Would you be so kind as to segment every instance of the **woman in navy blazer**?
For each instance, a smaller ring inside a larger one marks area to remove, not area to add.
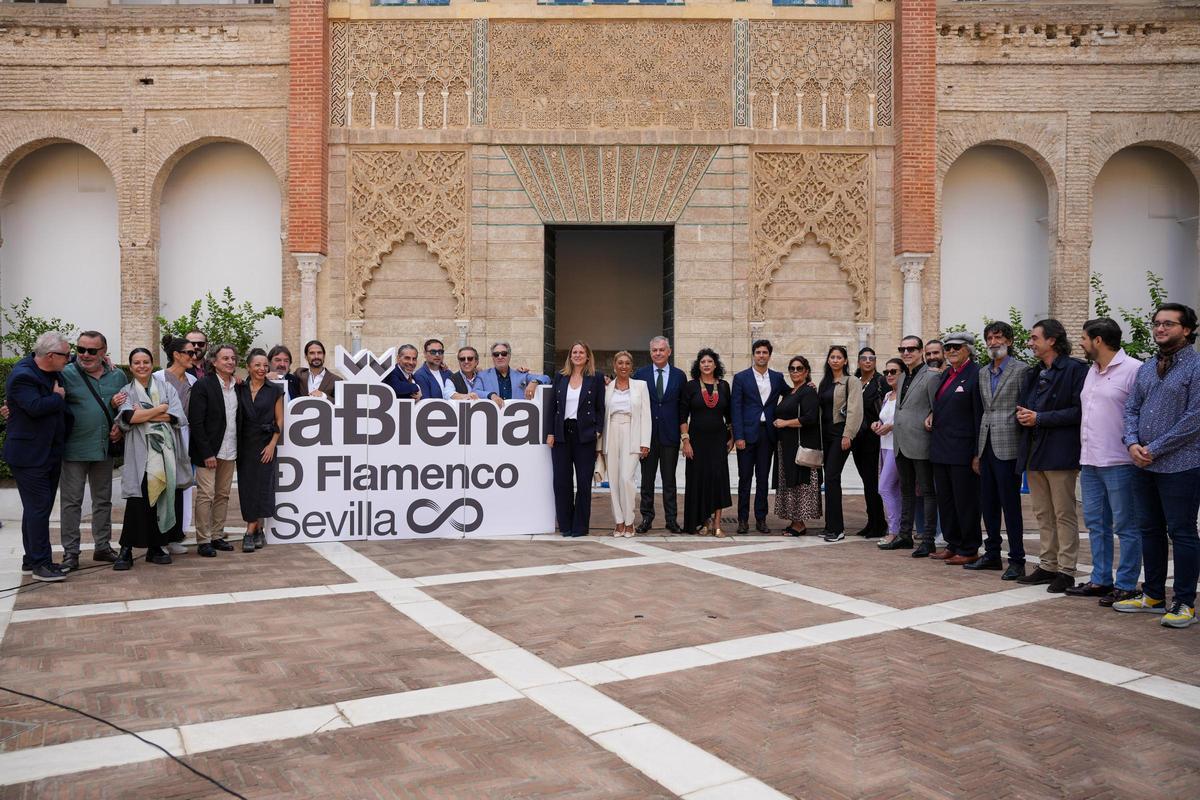
[[[591,485],[596,463],[596,456],[605,418],[605,387],[602,375],[596,373],[593,353],[586,343],[577,340],[571,346],[566,364],[555,378],[549,409],[554,421],[554,433],[546,438],[551,450],[556,513],[559,531],[565,537],[586,536],[589,530],[591,503]],[[574,473],[575,486],[572,492],[572,472]]]

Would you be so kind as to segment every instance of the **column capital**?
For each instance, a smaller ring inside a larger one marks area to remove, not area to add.
[[[292,255],[296,262],[296,265],[301,277],[302,282],[308,282],[315,281],[317,274],[321,272],[322,267],[326,259],[325,255],[318,253],[293,253]]]
[[[454,322],[456,328],[458,340],[458,346],[463,347],[467,346],[470,322],[470,319],[456,319]]]
[[[897,268],[903,273],[905,283],[913,283],[921,280],[924,267],[931,255],[930,253],[923,253],[903,252],[894,257]]]

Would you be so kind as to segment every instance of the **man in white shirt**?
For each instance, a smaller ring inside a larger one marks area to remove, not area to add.
[[[301,382],[309,396],[334,400],[336,384],[342,378],[325,368],[326,351],[322,343],[315,339],[305,344],[304,353],[308,367],[297,369],[295,375]]]

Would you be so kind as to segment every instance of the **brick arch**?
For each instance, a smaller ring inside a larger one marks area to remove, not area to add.
[[[1056,210],[1059,187],[1063,185],[1063,177],[1065,154],[1065,141],[1063,129],[1040,122],[989,118],[972,120],[963,124],[953,124],[939,130],[937,162],[937,176],[938,198],[947,171],[966,151],[977,146],[990,145],[1009,147],[1030,159],[1045,179],[1051,208]]]
[[[1196,180],[1200,184],[1200,130],[1194,121],[1188,121],[1174,115],[1138,115],[1131,118],[1124,115],[1095,131],[1092,141],[1089,185],[1093,186],[1101,170],[1115,154],[1130,147],[1139,146],[1155,147],[1170,153],[1180,159],[1189,169]]]
[[[0,126],[0,192],[3,187],[13,167],[28,155],[43,147],[54,144],[75,144],[83,147],[98,157],[112,176],[117,188],[117,195],[121,197],[123,177],[118,143],[97,130],[69,118],[64,117],[40,121],[34,125],[18,124],[11,127]]]

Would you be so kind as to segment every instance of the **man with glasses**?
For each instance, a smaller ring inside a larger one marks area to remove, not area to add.
[[[445,382],[451,378],[452,372],[444,367],[444,355],[445,351],[443,341],[431,337],[424,342],[423,347],[425,362],[414,373],[413,380],[419,386],[421,399],[443,398]]]
[[[1195,310],[1179,303],[1160,304],[1152,318],[1157,354],[1141,366],[1125,407],[1124,442],[1137,468],[1133,478],[1134,515],[1140,528],[1145,575],[1140,596],[1114,603],[1114,611],[1162,614],[1161,625],[1184,629],[1195,622],[1195,600],[1200,562],[1200,542],[1197,531],[1197,515],[1200,510],[1200,357],[1194,349],[1198,321]],[[1172,544],[1174,557],[1173,601],[1168,609],[1165,598],[1166,567]]]
[[[184,338],[193,349],[193,366],[186,371],[198,379],[203,378],[209,368],[206,359],[208,346],[207,337],[201,330],[193,329],[186,334]]]
[[[651,365],[639,368],[631,377],[648,383],[651,411],[651,441],[649,453],[641,462],[641,491],[640,508],[641,520],[635,529],[640,535],[648,532],[652,526],[655,512],[655,490],[656,474],[661,475],[663,508],[666,530],[671,533],[680,533],[682,529],[678,526],[676,472],[681,442],[679,416],[680,394],[689,377],[684,371],[670,364],[672,349],[667,337],[657,336],[648,342]]]
[[[457,358],[460,369],[458,373],[452,373],[451,377],[443,385],[442,399],[452,400],[476,400],[483,396],[486,390],[482,376],[478,373],[479,361],[478,352],[474,347],[466,346],[458,349]]]
[[[530,373],[527,369],[511,369],[511,359],[512,349],[508,342],[495,342],[490,350],[493,366],[481,372],[485,388],[482,396],[492,400],[502,408],[504,401],[516,398],[532,399],[539,384],[551,382],[548,376]]]
[[[967,566],[978,560],[978,551],[982,542],[979,502],[979,477],[972,468],[982,411],[982,403],[978,390],[979,370],[973,357],[974,335],[961,331],[948,334],[943,344],[949,367],[939,375],[932,410],[932,429],[930,452],[939,507],[939,516],[945,528],[946,545],[944,563],[950,566]]]
[[[901,511],[900,534],[896,540],[880,549],[911,549],[914,543],[914,520],[918,485],[924,507],[924,525],[918,528],[917,536],[921,541],[911,554],[915,558],[930,557],[935,551],[934,545],[937,514],[937,500],[930,457],[930,432],[932,405],[935,393],[939,387],[939,373],[921,361],[922,339],[911,334],[902,339],[898,351],[907,371],[899,376],[893,432],[894,451],[901,488]]]
[[[92,534],[94,545],[92,560],[96,562],[114,562],[117,556],[111,547],[111,493],[114,463],[109,444],[121,441],[122,431],[115,423],[116,410],[126,399],[123,387],[129,382],[123,371],[114,368],[108,363],[106,338],[101,332],[88,330],[79,334],[75,349],[76,359],[64,368],[61,375],[66,393],[66,402],[74,423],[66,440],[61,476],[61,542],[64,552],[61,566],[64,571],[78,570],[81,545],[80,523],[85,486],[90,488],[92,503]]]
[[[9,416],[2,456],[11,468],[22,503],[23,573],[32,575],[34,580],[46,582],[63,581],[66,574],[53,562],[49,533],[49,521],[58,487],[67,435],[70,425],[70,412],[60,374],[70,359],[70,345],[60,332],[46,332],[37,338],[33,353],[20,360],[14,367],[5,386]]]

